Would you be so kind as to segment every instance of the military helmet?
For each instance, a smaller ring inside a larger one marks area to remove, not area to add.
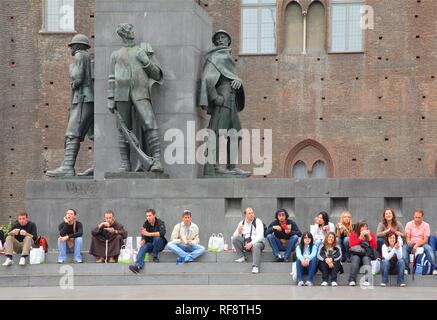
[[[70,47],[74,44],[81,44],[85,45],[89,48],[91,47],[89,43],[89,40],[87,36],[82,34],[78,34],[74,36],[71,41],[68,45]]]
[[[229,33],[226,31],[222,29],[217,31],[216,31],[212,37],[212,41],[215,45],[215,40],[217,35],[220,34],[226,34],[224,35],[228,36],[230,43],[229,41],[229,45],[231,45],[232,39]]]

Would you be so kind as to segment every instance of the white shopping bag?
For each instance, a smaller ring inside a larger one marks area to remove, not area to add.
[[[126,248],[132,250],[133,250],[133,238],[131,237],[127,237],[126,240]]]
[[[3,247],[1,239],[0,242],[0,250],[3,250]]]
[[[32,265],[39,264],[43,264],[45,260],[45,253],[43,248],[41,247],[37,248],[33,248],[30,250],[29,263]]]
[[[375,275],[380,274],[381,266],[381,260],[379,259],[375,259],[377,260],[372,260],[371,262],[372,274]]]
[[[136,239],[136,249],[138,252],[141,247],[142,236],[141,238],[141,236],[137,236]]]
[[[291,271],[292,280],[295,281],[297,280],[297,267],[296,262],[293,262],[292,265],[292,273]]]
[[[220,252],[224,250],[224,238],[222,233],[218,233],[220,234],[212,234],[210,238],[209,239],[208,247],[208,251],[213,252]]]
[[[133,250],[128,248],[125,246],[123,246],[121,250],[119,255],[118,262],[119,263],[129,264],[133,262],[132,260],[133,256]]]

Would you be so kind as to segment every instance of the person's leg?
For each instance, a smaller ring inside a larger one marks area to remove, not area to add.
[[[286,247],[285,254],[285,259],[290,260],[292,251],[295,249],[299,237],[297,235],[293,235],[289,240]]]
[[[79,262],[82,261],[81,250],[82,250],[83,238],[81,237],[79,237],[74,239],[74,260],[75,262]]]
[[[22,257],[26,257],[29,255],[31,247],[35,244],[34,243],[33,238],[30,236],[26,236],[23,241],[22,251],[21,253]]]
[[[261,257],[262,250],[264,249],[264,244],[260,242],[253,245],[252,249],[253,265],[254,266],[259,268],[260,267]]]
[[[236,251],[238,257],[244,257],[244,242],[242,236],[236,236],[238,237],[233,237],[232,242],[233,245]]]
[[[194,261],[196,259],[205,253],[205,249],[206,248],[201,245],[194,245],[190,248],[192,248],[192,253],[191,251],[190,255]]]
[[[334,268],[331,269],[331,282],[337,282],[337,278],[338,274],[339,273],[341,269],[341,265],[340,261],[336,261],[335,263],[334,261]]]
[[[274,257],[278,257],[280,253],[280,249],[279,247],[281,244],[279,240],[275,237],[273,233],[268,235],[267,234],[267,239],[272,249],[272,250]]]
[[[429,238],[428,243],[431,247],[433,250],[433,252],[436,252],[437,250],[437,237],[431,235]]]
[[[296,263],[297,279],[298,282],[303,281],[303,277],[304,267],[303,268],[302,264],[300,260],[297,260]]]
[[[137,254],[137,258],[135,264],[139,269],[142,269],[144,266],[144,259],[147,252],[149,252],[149,250],[152,250],[152,247],[150,243],[147,243],[140,247],[140,248]]]
[[[316,274],[317,270],[317,262],[318,262],[317,258],[313,258],[310,262],[308,270],[308,281],[313,282],[315,274]]]
[[[362,265],[364,266],[368,266],[366,270],[365,268],[365,281],[369,282],[371,277],[373,276],[371,270],[372,270],[371,265],[371,258],[367,256],[364,256],[362,259]]]
[[[405,267],[405,263],[403,259],[401,259],[397,261],[397,281],[398,285],[405,283],[405,277],[404,273]]]
[[[377,237],[377,250],[380,255],[382,251],[382,246],[383,246],[385,239],[384,241],[384,237]]]
[[[15,242],[17,242],[17,241],[14,236],[8,236],[6,237],[5,246],[5,256],[11,259],[12,259],[13,254],[14,250]]]
[[[350,282],[352,281],[356,282],[356,278],[359,271],[361,260],[361,258],[360,257],[356,255],[352,255],[351,258],[351,264],[349,280]]]
[[[177,255],[181,258],[185,259],[188,253],[183,249],[184,244],[171,242],[167,244],[168,249]]]
[[[158,257],[159,252],[163,250],[164,244],[164,243],[161,237],[154,237],[153,240],[153,245],[152,256],[154,257]]]
[[[314,243],[317,248],[319,248],[319,246],[324,242],[321,240],[316,240]]]
[[[320,261],[319,264],[320,269],[322,273],[322,282],[328,282],[329,274],[329,270],[330,270],[328,266],[325,261]]]
[[[59,251],[58,262],[65,262],[67,258],[67,245],[66,241],[62,242],[58,240],[58,249]]]
[[[342,252],[342,256],[341,261],[344,262],[346,261],[345,249],[345,245],[343,239],[345,238],[341,237],[336,237],[336,241],[338,245],[340,245],[341,250]]]
[[[385,259],[381,261],[381,281],[382,283],[386,284],[389,282],[390,266],[391,268],[390,260]],[[402,269],[402,276],[404,272]]]
[[[424,246],[423,244],[424,252],[428,260],[430,261],[431,265],[431,272],[435,270],[436,270],[435,253],[433,250],[433,249],[429,244],[425,244]]]
[[[402,249],[403,251],[403,257],[405,268],[405,270],[409,271],[409,260],[410,262],[409,256],[412,249],[412,246],[407,245],[409,244],[404,244]]]
[[[350,253],[349,248],[350,250],[350,242],[349,237],[344,237],[343,240],[344,247],[344,251],[343,254],[346,255],[346,261],[350,261],[351,256]]]

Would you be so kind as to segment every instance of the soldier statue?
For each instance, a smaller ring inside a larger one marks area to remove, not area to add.
[[[214,164],[208,163],[205,166],[205,177],[247,177],[251,174],[236,167],[236,159],[238,150],[232,151],[230,147],[232,145],[229,137],[227,143],[227,160],[226,167],[222,168],[219,163],[219,144],[220,132],[227,132],[231,129],[235,129],[237,132],[241,130],[241,125],[238,113],[244,109],[245,101],[245,94],[242,80],[235,74],[235,63],[231,53],[231,37],[225,30],[219,30],[213,35],[212,40],[215,47],[206,54],[206,60],[201,81],[200,100],[200,106],[208,112],[211,116],[208,128],[214,132],[216,137],[216,143],[210,143],[207,150],[210,160],[211,154],[215,155]],[[238,147],[241,138],[238,138],[238,143],[234,144]]]
[[[146,42],[136,45],[133,25],[126,23],[120,23],[116,31],[124,43],[123,47],[112,53],[110,61],[110,74],[108,84],[108,108],[116,117],[119,134],[119,145],[121,160],[120,172],[132,172],[130,149],[134,149],[133,155],[137,160],[134,171],[164,172],[160,161],[161,155],[161,148],[157,122],[152,108],[151,97],[151,88],[155,83],[162,84],[163,80],[163,72],[150,44]]]
[[[94,110],[93,67],[93,57],[87,50],[91,48],[87,36],[79,34],[74,36],[72,40],[68,45],[74,60],[69,69],[70,76],[71,96],[71,104],[69,108],[68,121],[67,129],[65,135],[65,152],[64,159],[60,167],[51,171],[47,171],[46,175],[50,177],[62,178],[63,177],[72,177],[76,175],[75,168],[76,159],[80,148],[80,144],[84,139],[86,135],[92,140],[94,140],[93,134],[94,124]],[[93,176],[93,168],[90,168],[78,176]]]

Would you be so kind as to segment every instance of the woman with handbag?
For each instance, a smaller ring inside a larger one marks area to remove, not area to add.
[[[323,245],[319,246],[317,257],[319,261],[319,268],[322,273],[322,282],[321,286],[327,286],[328,284],[329,276],[331,276],[331,283],[332,287],[337,287],[337,276],[339,272],[343,273],[343,269],[341,263],[342,253],[341,249],[339,245],[337,245],[335,233],[331,232],[326,236]]]
[[[349,279],[349,286],[356,286],[356,278],[359,271],[360,267],[364,265],[369,267],[371,270],[371,260],[375,260],[375,250],[377,247],[376,238],[374,234],[368,229],[368,224],[364,221],[360,221],[356,226],[354,232],[350,234],[350,242],[351,264],[351,269]],[[364,287],[369,285],[369,276],[372,272],[370,271],[365,274],[366,279],[363,283]]]
[[[314,243],[313,235],[309,232],[305,232],[302,236],[299,244],[296,249],[296,267],[298,286],[312,286],[313,282],[314,276],[317,270],[317,247]],[[305,271],[308,273],[308,280],[304,283],[303,279],[303,275]]]
[[[405,263],[402,257],[403,257],[402,242],[399,241],[398,235],[394,232],[390,231],[385,236],[385,242],[382,247],[382,265],[381,270],[382,276],[381,287],[386,287],[389,278],[389,274],[393,273],[397,274],[397,282],[400,287],[406,287],[404,276]]]

